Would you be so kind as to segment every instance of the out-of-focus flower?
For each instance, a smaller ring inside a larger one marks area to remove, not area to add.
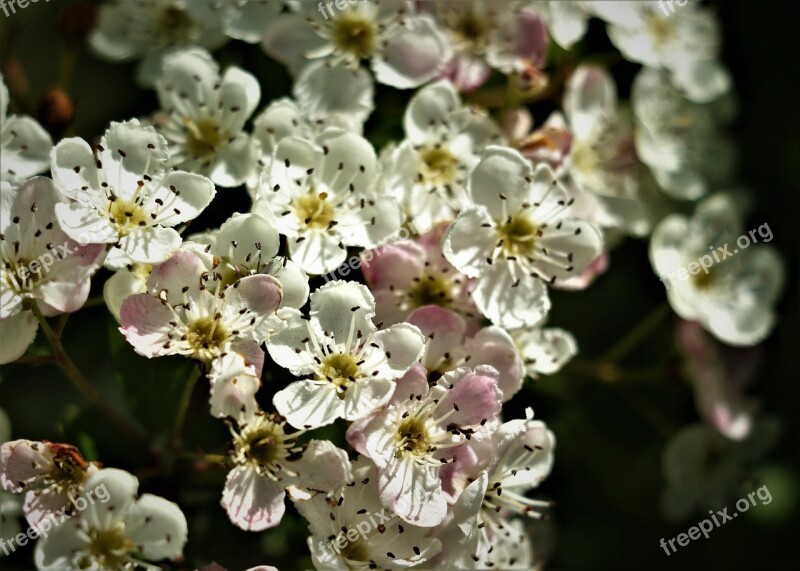
[[[718,23],[712,11],[692,3],[671,11],[659,3],[648,1],[622,1],[612,2],[593,0],[590,5],[593,12],[608,23],[608,34],[611,40],[626,58],[656,70],[663,69],[669,72],[673,82],[683,91],[690,100],[702,103],[713,100],[728,91],[731,85],[730,74],[718,60],[721,41]]]
[[[37,543],[35,557],[37,568],[44,571],[59,571],[65,569],[95,569],[99,571],[116,571],[141,565],[143,561],[175,560],[181,555],[188,536],[187,522],[183,513],[175,503],[151,494],[137,495],[139,483],[135,477],[124,471],[110,468],[98,471],[85,483],[89,489],[104,487],[108,498],[106,502],[94,501],[67,521],[55,527]]]
[[[589,9],[585,0],[534,0],[533,4],[546,23],[551,38],[560,46],[565,49],[569,49],[576,43],[582,39],[588,29]]]
[[[522,358],[525,368],[525,373],[530,377],[535,379],[542,375],[550,375],[556,373],[578,353],[577,343],[572,334],[560,328],[546,328],[538,327],[513,330],[511,335]]]
[[[529,161],[512,148],[488,147],[481,161],[470,175],[469,193],[472,206],[461,214],[445,233],[443,244],[444,255],[455,267],[468,276],[478,278],[472,297],[480,311],[498,325],[510,328],[534,325],[545,317],[550,307],[546,284],[578,274],[601,253],[603,242],[601,233],[592,225],[569,215],[574,200],[556,178],[549,166],[540,165],[534,170]]]
[[[168,159],[168,164],[210,177],[217,184],[224,187],[238,186],[246,181],[254,172],[260,152],[257,143],[243,128],[260,101],[261,91],[260,85],[253,75],[237,67],[229,66],[222,75],[217,64],[207,51],[190,47],[167,56],[156,82],[156,87],[163,112],[154,116],[153,120],[157,129],[168,141],[171,155]]]
[[[13,538],[21,531],[20,518],[23,514],[23,502],[15,493],[6,491],[4,487],[0,486],[0,545],[13,542]],[[11,425],[7,413],[0,407],[0,446],[11,440]],[[0,462],[2,462],[2,456],[0,456]],[[1,553],[0,557],[6,554]]]
[[[32,312],[26,309],[26,303],[36,303],[46,316],[77,311],[85,302],[89,293],[91,277],[101,264],[105,248],[101,245],[80,246],[62,231],[56,219],[56,205],[67,206],[62,200],[51,180],[43,177],[35,177],[17,186],[4,182],[0,183],[1,202],[0,207],[0,339],[0,363],[10,362],[23,355],[36,336],[38,323]]]
[[[358,135],[336,128],[330,128],[312,142],[298,137],[287,137],[279,142],[271,166],[265,171],[254,211],[273,221],[280,234],[287,236],[290,256],[308,274],[323,274],[335,270],[347,257],[346,246],[373,247],[400,231],[401,215],[399,205],[389,197],[377,195],[375,186],[378,175],[376,156],[371,144]]]
[[[730,182],[735,157],[733,145],[723,134],[720,128],[726,122],[728,114],[725,101],[704,105],[689,101],[673,86],[664,72],[644,68],[635,78],[632,90],[632,107],[636,117],[636,151],[641,160],[649,167],[660,186],[670,197],[686,200],[694,200],[704,195],[710,187],[720,186]]]
[[[113,267],[119,267],[128,263],[155,264],[165,261],[177,250],[183,240],[173,227],[197,217],[208,205],[216,194],[213,183],[204,176],[176,170],[167,170],[170,158],[167,142],[151,127],[145,127],[136,119],[121,123],[112,123],[102,139],[96,154],[82,138],[63,139],[53,150],[52,165],[54,180],[61,194],[71,202],[56,204],[55,211],[60,225],[69,237],[81,243],[114,245],[116,250],[107,263]]]
[[[166,56],[188,46],[198,46],[212,50],[221,46],[229,40],[222,31],[220,19],[212,1],[174,0],[117,0],[100,6],[97,27],[89,38],[89,43],[97,55],[109,61],[119,62],[141,59],[137,79],[144,86],[152,86],[161,71]]]
[[[474,281],[457,271],[443,256],[441,250],[441,238],[447,225],[441,225],[414,240],[399,240],[363,253],[361,267],[365,278],[376,300],[376,314],[378,319],[388,324],[393,324],[404,320],[413,310],[426,305],[437,305],[454,311],[465,317],[473,328],[478,325],[480,317],[469,294]]]
[[[666,217],[654,230],[650,245],[650,260],[654,270],[667,289],[667,297],[674,311],[683,319],[697,321],[717,338],[727,344],[738,346],[754,345],[768,336],[775,323],[774,305],[783,287],[785,270],[783,261],[773,247],[762,245],[745,249],[737,239],[744,235],[749,246],[751,238],[742,233],[744,227],[736,206],[730,196],[719,194],[702,201],[691,218],[676,214]],[[769,225],[761,225],[758,233],[769,242],[773,238],[770,230],[767,237],[760,232],[764,228],[769,229]]]
[[[453,56],[449,61],[444,73],[461,91],[472,91],[486,82],[493,68],[507,74],[516,74],[528,81],[532,78],[541,76],[541,69],[546,65],[549,42],[547,27],[536,7],[514,0],[476,0],[468,2],[451,2],[435,0],[422,0],[417,3],[426,11],[432,13],[447,34],[453,47]]]
[[[500,131],[484,112],[464,106],[450,81],[441,81],[421,89],[411,100],[403,117],[406,139],[397,146],[389,148],[382,157],[386,188],[404,205],[415,231],[426,232],[438,223],[451,221],[458,213],[469,205],[466,188],[469,171],[477,164],[480,154],[487,145],[502,143]]]
[[[296,376],[310,376],[305,380],[298,380],[276,394],[273,402],[279,413],[287,418],[290,425],[299,428],[317,427],[329,424],[341,417],[351,420],[363,419],[387,403],[395,390],[395,379],[405,374],[420,357],[424,349],[424,337],[416,326],[403,323],[378,331],[372,320],[375,314],[375,302],[367,287],[353,282],[333,281],[322,286],[310,296],[311,310],[308,318],[292,308],[282,309],[279,315],[287,320],[286,328],[270,338],[267,347],[270,355],[276,363],[288,369]]]
[[[33,118],[26,115],[8,114],[9,100],[9,93],[1,73],[0,75],[0,153],[2,157],[2,165],[0,169],[0,181],[12,183],[19,183],[35,175],[46,171],[49,165],[49,154],[53,144],[51,137]]]
[[[221,12],[222,29],[225,34],[232,38],[254,44],[262,41],[267,31],[289,0],[213,0],[215,8]]]

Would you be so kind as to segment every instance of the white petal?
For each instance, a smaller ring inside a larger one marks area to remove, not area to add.
[[[186,519],[178,505],[163,498],[148,494],[143,494],[128,511],[125,518],[126,535],[138,547],[145,559],[150,560],[175,559],[180,556],[187,541],[188,535],[188,528]]]
[[[308,113],[309,120],[314,121],[320,119],[327,120],[333,115],[348,119],[347,124],[351,131],[360,131],[362,126],[374,108],[374,85],[371,75],[363,69],[351,69],[342,65],[330,67],[323,61],[316,61],[306,65],[296,80],[293,93],[301,108]]]
[[[295,381],[274,396],[273,403],[279,413],[286,418],[288,423],[292,426],[299,429],[324,426],[332,423],[338,418],[344,416],[344,401],[340,400],[332,383],[320,384],[311,380]]]
[[[232,523],[247,531],[262,531],[279,524],[285,511],[285,505],[284,501],[285,493],[282,486],[269,478],[258,474],[253,468],[239,466],[230,471],[227,478],[221,501]]]
[[[146,207],[160,211],[154,222],[167,226],[174,226],[195,219],[210,204],[216,193],[213,182],[204,176],[181,171],[171,171],[161,179],[160,186],[149,198]],[[158,209],[155,203],[156,198],[163,200],[165,207]]]
[[[34,340],[38,330],[38,322],[31,311],[23,311],[6,319],[0,320],[0,358],[0,364],[5,364],[14,361],[23,355]]]
[[[146,227],[134,230],[129,234],[121,239],[119,245],[124,252],[135,262],[145,264],[158,264],[164,262],[176,252],[182,243],[180,235],[173,228],[153,227]]]
[[[337,343],[345,344],[353,327],[353,335],[359,329],[365,337],[375,329],[372,319],[375,313],[375,302],[368,288],[360,283],[337,280],[325,284],[316,290],[311,296],[311,318],[317,322],[322,331],[329,332]]]
[[[444,257],[460,271],[470,277],[476,277],[487,268],[487,260],[491,255],[498,238],[495,231],[486,224],[491,225],[492,221],[488,212],[485,208],[479,207],[462,212],[456,220],[447,229],[443,237],[442,250]]]
[[[515,280],[508,263],[504,260],[497,260],[479,279],[472,296],[478,309],[495,324],[508,329],[535,325],[545,317],[550,307],[550,302],[545,285],[541,280],[524,273],[518,276],[519,282],[516,287],[512,287]]]
[[[418,91],[411,99],[406,109],[403,124],[407,137],[412,141],[419,143],[427,141],[433,130],[439,128],[452,112],[461,106],[461,101],[453,85],[448,81],[438,81]]]

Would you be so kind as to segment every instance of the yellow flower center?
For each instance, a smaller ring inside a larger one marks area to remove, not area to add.
[[[293,205],[296,211],[297,216],[302,224],[310,229],[323,230],[329,227],[335,216],[335,208],[327,199],[328,195],[324,192],[317,194],[312,192],[298,198],[293,201]]]
[[[412,416],[402,421],[399,426],[395,435],[396,445],[395,457],[400,457],[406,454],[419,455],[425,454],[431,446],[424,420],[416,416]]]
[[[191,156],[200,158],[215,154],[224,140],[225,136],[218,123],[214,118],[207,117],[196,120],[185,118],[184,123],[187,133],[186,147],[187,151]]]
[[[333,354],[324,359],[320,372],[322,376],[341,390],[336,392],[341,400],[344,398],[344,392],[350,383],[356,381],[359,374],[359,368],[355,358],[349,354]]]
[[[204,361],[210,360],[216,354],[216,350],[229,336],[229,332],[216,320],[209,318],[201,318],[190,324],[188,328],[187,340],[193,349],[197,358]]]
[[[158,17],[156,27],[158,31],[158,35],[166,39],[168,43],[187,43],[190,39],[192,24],[192,19],[185,10],[174,6],[166,6],[160,13]]]
[[[140,226],[145,226],[147,223],[147,214],[139,205],[131,201],[118,199],[111,203],[109,214],[112,222],[115,226],[120,236],[127,236],[131,231]]]
[[[122,569],[128,561],[134,546],[133,542],[126,536],[123,522],[119,522],[115,527],[104,529],[91,529],[88,533],[90,543],[88,547],[89,557],[79,562],[79,568],[87,568]]]
[[[457,173],[459,161],[446,147],[439,145],[435,145],[430,147],[425,148],[420,151],[420,174],[422,179],[426,182],[435,186],[450,184],[455,180]]]
[[[345,12],[335,18],[332,24],[331,37],[332,42],[337,49],[358,59],[368,59],[373,53],[377,44],[378,32],[376,24],[357,12]]]
[[[502,247],[506,255],[515,257],[524,256],[530,257],[534,253],[536,244],[536,239],[539,233],[538,227],[527,217],[523,215],[518,215],[503,223],[498,225],[498,232],[503,242]]]

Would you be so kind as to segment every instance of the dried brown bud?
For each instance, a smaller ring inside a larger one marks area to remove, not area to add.
[[[98,16],[97,5],[91,1],[83,0],[79,0],[66,6],[62,11],[56,26],[57,33],[64,39],[68,46],[75,47],[82,44],[91,31],[95,28]]]
[[[43,94],[37,110],[38,119],[45,129],[55,138],[60,138],[75,118],[76,110],[74,102],[68,94],[60,87],[54,86],[46,89]]]

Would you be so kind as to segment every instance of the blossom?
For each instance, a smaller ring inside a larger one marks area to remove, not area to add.
[[[62,140],[52,152],[52,169],[55,183],[62,195],[71,202],[55,205],[56,216],[64,232],[79,243],[112,244],[119,250],[114,259],[126,263],[156,264],[165,261],[178,249],[182,240],[174,226],[192,220],[202,212],[215,196],[214,184],[204,176],[176,170],[167,170],[169,155],[166,141],[151,127],[145,127],[136,119],[120,123],[111,123],[95,154],[84,139],[74,138]]]
[[[402,323],[380,330],[374,325],[375,305],[373,297],[365,286],[353,282],[333,281],[318,288],[310,297],[310,314],[307,318],[298,311],[287,307],[279,314],[288,321],[286,327],[271,337],[267,344],[269,354],[277,364],[288,369],[296,376],[310,376],[304,380],[295,381],[275,395],[273,402],[277,410],[293,427],[306,428],[327,425],[342,417],[348,420],[363,419],[387,403],[395,390],[395,380],[405,374],[420,357],[424,349],[424,338],[418,328]]]
[[[56,218],[56,205],[65,206],[51,180],[43,177],[35,177],[17,186],[4,182],[0,183],[1,202],[0,207],[0,336],[4,340],[0,345],[0,363],[11,362],[22,356],[35,337],[39,325],[32,312],[26,309],[26,303],[37,303],[40,310],[47,316],[77,311],[85,302],[89,293],[91,277],[100,265],[104,251],[104,247],[94,245],[80,246],[61,230]]]
[[[196,2],[184,0],[118,0],[100,6],[97,26],[89,38],[89,43],[95,53],[106,60],[119,62],[141,59],[137,79],[141,85],[150,86],[154,83],[164,63],[165,57],[187,46],[195,45],[214,50],[228,41],[220,28],[220,18],[213,8],[213,2]]]
[[[442,485],[442,469],[447,463],[454,462],[458,455],[455,448],[467,443],[478,430],[485,425],[494,423],[501,407],[502,392],[498,388],[498,373],[494,368],[482,365],[473,368],[460,368],[446,373],[430,386],[425,370],[418,364],[399,381],[393,397],[388,406],[372,418],[352,424],[348,431],[348,440],[357,450],[371,459],[377,466],[379,479],[378,486],[381,499],[399,517],[409,523],[424,527],[433,527],[443,522],[447,515],[447,497]]]
[[[444,73],[461,91],[472,91],[486,82],[493,68],[507,74],[517,74],[526,81],[541,81],[541,70],[546,64],[550,36],[537,8],[522,2],[505,2],[499,3],[489,0],[441,3],[434,0],[419,2],[423,9],[435,14],[437,21],[447,33],[453,48],[453,54]]]
[[[662,69],[668,71],[674,84],[682,89],[690,100],[702,103],[713,100],[728,91],[731,85],[730,74],[717,59],[721,43],[718,23],[712,11],[691,3],[669,13],[656,3],[645,1],[617,2],[604,2],[595,0],[591,2],[591,10],[608,23],[607,31],[611,40],[626,58],[656,70]]]
[[[285,3],[279,0],[216,0],[214,7],[222,12],[222,28],[225,34],[232,38],[253,44],[261,42],[266,31],[284,7]]]
[[[726,102],[722,101],[711,104],[700,104],[689,101],[671,84],[665,73],[652,70],[644,69],[635,77],[632,92],[632,106],[637,122],[635,142],[637,154],[650,169],[660,186],[670,197],[685,200],[693,200],[704,196],[710,187],[722,185],[730,181],[736,156],[731,143],[721,130],[729,118],[730,113],[726,108]]]
[[[377,180],[377,160],[372,146],[360,136],[337,128],[329,128],[313,142],[296,137],[287,137],[280,141],[275,152],[276,159],[264,173],[258,201],[253,210],[271,220],[280,233],[288,237],[289,256],[308,274],[322,274],[332,271],[346,259],[346,246],[372,247],[396,234],[400,228],[400,214],[398,205],[390,198],[377,196],[374,187]]]
[[[416,239],[398,240],[363,253],[361,257],[361,270],[376,300],[376,316],[381,321],[392,324],[405,320],[410,312],[425,305],[437,305],[454,311],[466,318],[471,325],[476,326],[480,317],[469,294],[474,282],[458,271],[444,258],[441,249],[441,237],[447,225],[442,224]]]
[[[0,170],[0,181],[11,183],[19,183],[32,176],[46,171],[49,165],[49,154],[53,144],[51,137],[36,120],[26,115],[7,114],[9,103],[9,92],[0,73],[0,152],[3,164]]]
[[[449,222],[463,209],[468,206],[466,183],[469,170],[477,164],[481,152],[488,145],[502,142],[499,130],[484,112],[463,106],[454,86],[448,81],[439,81],[422,89],[412,97],[404,115],[405,140],[382,157],[387,188],[405,207],[416,231],[426,232],[439,222]]]
[[[23,505],[21,500],[14,493],[6,491],[0,483],[0,545],[12,542],[14,537],[21,531],[21,526],[19,522],[19,518],[23,513]],[[0,408],[0,446],[11,440],[11,425],[7,414],[4,409]]]
[[[85,460],[78,449],[72,445],[24,440],[14,440],[0,444],[0,488],[9,492],[25,494],[23,510],[30,525],[38,528],[54,513],[64,508],[69,512],[76,497],[82,495],[90,479],[97,472],[97,466]]]
[[[245,182],[254,171],[259,154],[258,144],[243,129],[245,123],[253,113],[261,97],[260,85],[253,75],[236,67],[229,67],[222,76],[217,64],[207,51],[188,47],[165,58],[162,70],[156,81],[156,88],[163,113],[154,117],[155,126],[168,142],[171,155],[167,161],[170,165],[208,176],[217,184],[224,187],[237,186]]]
[[[750,237],[742,233],[743,226],[737,207],[729,195],[717,194],[699,203],[691,219],[679,214],[668,215],[655,229],[650,244],[650,262],[667,289],[667,298],[674,311],[683,319],[697,321],[718,339],[728,345],[741,346],[754,345],[768,336],[775,323],[774,305],[780,295],[785,279],[784,262],[771,246],[765,245],[744,249],[750,242]],[[748,240],[742,246],[742,235]]]
[[[232,522],[241,528],[250,531],[261,531],[279,524],[285,511],[284,501],[286,488],[291,487],[296,495],[307,497],[309,490],[330,489],[338,487],[352,477],[346,453],[328,441],[310,441],[307,446],[298,446],[295,440],[306,431],[286,433],[284,420],[274,414],[258,413],[237,431],[233,431],[234,443],[233,461],[235,466],[228,474],[221,502]]]
[[[358,67],[362,60],[369,60],[378,82],[401,89],[416,87],[436,77],[449,57],[449,45],[431,16],[413,13],[413,4],[399,0],[390,0],[381,3],[365,2],[348,3],[329,19],[323,11],[323,18],[316,14],[317,6],[306,6],[307,14],[292,12],[280,15],[265,35],[263,46],[266,52],[274,58],[287,64],[296,75],[308,59],[322,59],[333,64],[342,63],[351,68]],[[314,67],[316,75],[327,76],[332,67],[322,65]]]
[[[258,411],[258,404],[254,396],[261,386],[260,374],[256,366],[247,362],[244,356],[238,353],[232,352],[213,360],[208,376],[211,385],[210,392],[211,415],[218,418],[230,417],[241,423],[251,422]]]
[[[200,257],[187,249],[176,252],[170,259],[153,270],[147,282],[148,293],[135,294],[124,301],[120,309],[121,332],[138,353],[148,358],[176,354],[188,356],[208,366],[217,358],[232,350],[242,354],[248,363],[256,366],[259,377],[264,354],[260,346],[272,332],[281,327],[280,321],[275,314],[281,299],[281,284],[274,277],[264,274],[249,275],[225,287],[221,274],[207,271]]]
[[[98,471],[87,482],[87,488],[105,487],[109,496],[106,502],[93,502],[67,521],[55,527],[37,543],[35,557],[37,568],[46,571],[68,569],[94,569],[110,571],[142,565],[142,561],[174,560],[181,556],[183,548],[187,541],[187,523],[184,515],[175,503],[151,494],[137,495],[139,483],[136,477],[121,470],[110,468]]]
[[[317,569],[341,569],[374,568],[394,570],[423,565],[441,550],[442,544],[437,538],[427,537],[428,529],[411,525],[388,513],[379,497],[379,487],[375,467],[363,459],[354,463],[352,480],[326,494],[320,493],[307,500],[294,503],[300,513],[308,522],[311,534],[308,543],[313,563]]]
[[[443,254],[455,267],[468,276],[478,278],[472,297],[480,311],[498,325],[510,328],[533,325],[545,317],[550,305],[545,284],[568,278],[581,271],[601,253],[602,236],[594,226],[568,215],[573,200],[547,165],[540,165],[535,169],[514,149],[492,146],[487,149],[481,161],[471,173],[469,184],[470,208],[462,212],[445,233],[443,241]]]
[[[112,276],[107,279],[103,288],[103,296],[107,307],[118,322],[120,321],[120,310],[123,302],[129,297],[136,294],[147,292],[147,281],[153,268],[151,264],[138,264],[132,263],[115,271]]]
[[[588,28],[589,11],[583,0],[543,0],[533,3],[545,21],[551,38],[563,48],[568,50],[584,36]]]
[[[577,344],[572,334],[560,328],[537,327],[533,328],[520,329],[512,331],[511,335],[518,349],[524,364],[526,373],[530,377],[535,379],[542,375],[549,375],[557,372],[578,353]]]

